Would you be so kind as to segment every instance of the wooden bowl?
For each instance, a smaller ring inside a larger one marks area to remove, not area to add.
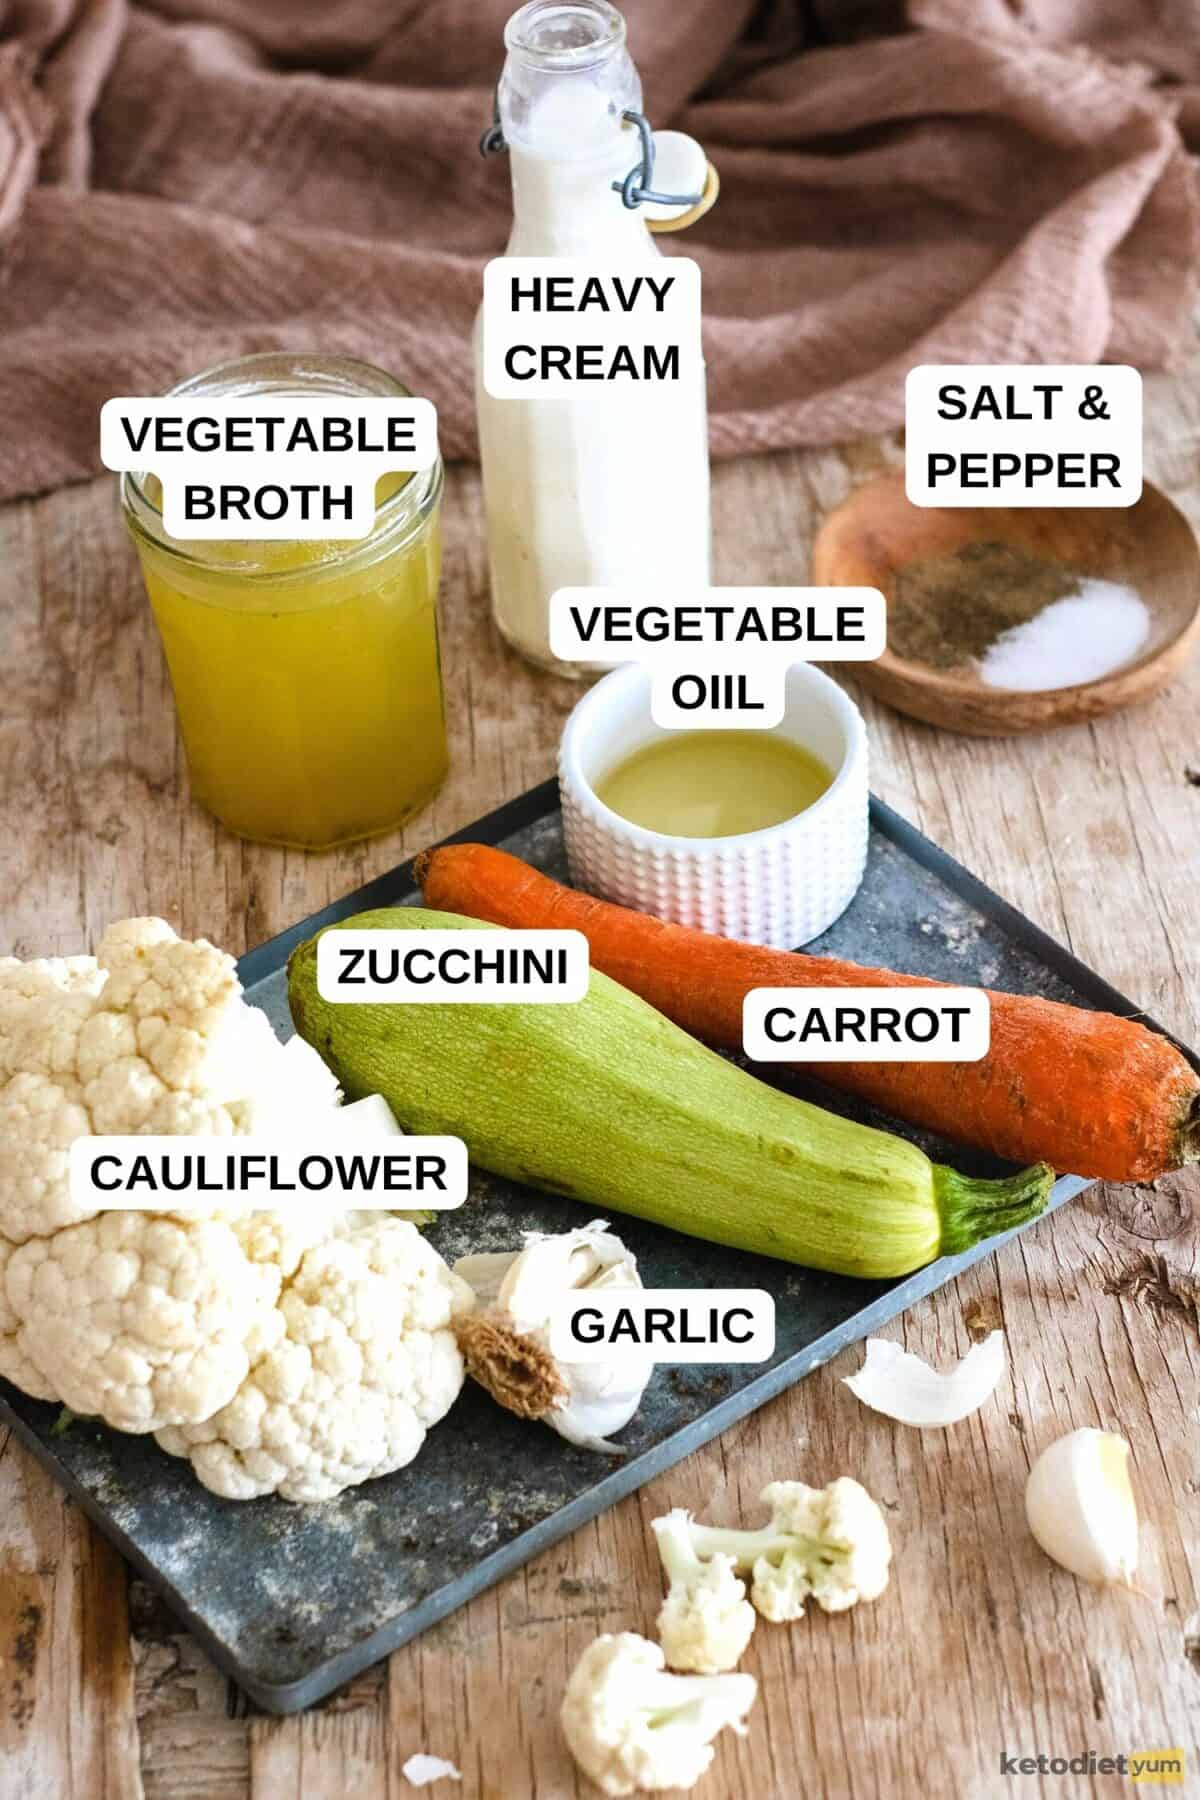
[[[898,710],[933,725],[975,736],[1002,736],[1088,720],[1155,695],[1174,677],[1200,639],[1200,550],[1189,522],[1166,496],[1147,482],[1140,501],[1131,508],[934,509],[914,506],[906,498],[903,471],[894,471],[857,489],[822,525],[814,545],[811,578],[816,586],[875,586],[891,604],[899,571],[915,562],[953,553],[974,542],[1000,542],[1076,572],[1136,588],[1151,615],[1151,634],[1137,660],[1109,676],[1076,686],[1032,693],[990,687],[967,669],[943,670],[887,652],[876,662],[847,664],[844,671]]]

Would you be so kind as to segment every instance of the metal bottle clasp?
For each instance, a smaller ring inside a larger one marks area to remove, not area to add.
[[[493,115],[491,124],[484,130],[479,141],[479,150],[481,155],[486,157],[501,153],[507,148],[500,122],[498,95],[498,89],[495,89],[493,99]]]
[[[682,195],[666,194],[655,191],[652,186],[655,162],[654,134],[644,114],[627,109],[622,116],[625,121],[636,126],[641,142],[641,161],[631,169],[623,181],[612,181],[613,191],[619,192],[626,208],[633,209],[647,201],[656,204],[685,208],[697,205],[703,197],[702,193]]]
[[[623,120],[636,128],[640,139],[641,157],[623,180],[611,182],[613,190],[620,193],[625,207],[631,210],[648,201],[655,204],[684,208],[697,205],[704,196],[697,193],[682,195],[660,193],[652,188],[655,160],[654,132],[643,113],[627,109],[622,115]],[[500,122],[498,94],[494,97],[492,122],[482,134],[479,146],[481,154],[486,157],[500,153],[507,148]]]

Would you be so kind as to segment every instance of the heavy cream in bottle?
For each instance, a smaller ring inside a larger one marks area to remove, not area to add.
[[[586,672],[553,658],[549,637],[549,601],[557,588],[587,586],[695,589],[710,581],[710,534],[706,396],[702,355],[682,356],[680,376],[614,392],[592,382],[526,398],[497,398],[486,392],[481,375],[481,318],[475,329],[476,390],[493,612],[503,637],[529,659],[563,673]],[[510,157],[514,216],[506,256],[574,258],[613,272],[665,266],[643,207],[628,208],[615,188],[641,159],[638,133],[622,120],[626,111],[641,111],[641,84],[626,49],[624,19],[604,0],[533,0],[509,20],[505,34],[507,57],[498,92],[499,122]]]

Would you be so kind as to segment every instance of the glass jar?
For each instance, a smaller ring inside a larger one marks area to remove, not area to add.
[[[390,476],[379,484],[375,524],[365,540],[182,541],[165,533],[155,479],[129,473],[122,480],[122,499],[168,664],[195,799],[241,837],[318,850],[391,830],[424,806],[441,786],[448,764],[436,617],[443,471],[440,461],[426,473]],[[295,394],[407,397],[409,391],[382,371],[351,358],[271,353],[238,359],[189,379],[170,391],[190,398]]]

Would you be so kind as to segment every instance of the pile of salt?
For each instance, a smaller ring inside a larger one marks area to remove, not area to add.
[[[1150,615],[1142,599],[1132,587],[1099,579],[1083,577],[1076,591],[1046,606],[1031,619],[1002,633],[977,663],[982,680],[991,687],[1027,692],[1058,690],[1101,679],[1132,662],[1145,644],[1150,632]]]

